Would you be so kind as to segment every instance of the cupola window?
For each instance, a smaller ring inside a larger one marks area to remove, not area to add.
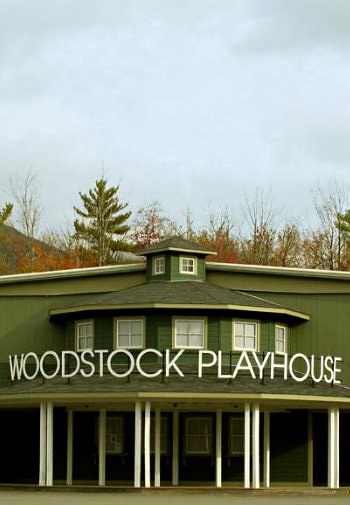
[[[153,259],[152,265],[153,269],[153,275],[161,275],[165,273],[165,256],[155,256]]]
[[[197,272],[197,258],[194,257],[182,256],[180,258],[180,273],[183,274],[190,274],[195,275]]]

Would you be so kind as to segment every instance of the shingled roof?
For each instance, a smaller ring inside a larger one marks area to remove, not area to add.
[[[181,237],[172,237],[156,244],[150,246],[138,252],[137,254],[142,255],[146,255],[150,254],[163,252],[168,251],[175,251],[191,253],[206,255],[217,255],[216,251],[204,246],[197,243],[186,240]]]
[[[193,282],[159,282],[147,283],[137,286],[113,292],[95,295],[86,295],[77,303],[62,307],[53,307],[50,311],[50,316],[78,312],[97,310],[111,310],[141,308],[155,308],[160,309],[164,308],[232,310],[281,314],[308,321],[309,316],[265,299],[240,291],[236,291],[204,282]]]

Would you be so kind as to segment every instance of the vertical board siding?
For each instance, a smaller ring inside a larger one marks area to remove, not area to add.
[[[271,437],[270,441],[271,453],[271,482],[307,482],[308,478],[308,464],[307,460],[308,456],[307,446],[308,436],[308,423],[306,411],[292,411],[287,413],[271,413]]]

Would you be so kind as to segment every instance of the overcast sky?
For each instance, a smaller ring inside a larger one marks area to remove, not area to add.
[[[120,197],[130,202],[132,210],[157,199],[172,218],[182,220],[188,206],[203,221],[210,209],[229,207],[234,214],[257,185],[271,189],[278,203],[289,215],[304,216],[310,208],[310,189],[333,178],[350,183],[350,0],[0,0],[0,170],[3,202],[9,174],[24,174],[31,166],[37,175],[43,210],[42,227],[56,226],[73,217],[72,206],[79,204],[78,192],[87,190],[101,174],[102,163],[109,183],[120,183]]]

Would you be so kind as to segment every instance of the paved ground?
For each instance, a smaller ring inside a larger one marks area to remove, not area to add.
[[[54,492],[18,490],[14,491],[0,489],[0,505],[104,505],[185,505],[189,504],[194,505],[314,505],[344,505],[350,502],[350,494],[332,495],[304,495],[298,496],[272,495],[248,495],[239,493],[235,494],[209,494],[208,492],[199,494],[172,492],[161,493],[157,492],[141,493],[124,493],[112,492],[106,493],[84,492]]]

